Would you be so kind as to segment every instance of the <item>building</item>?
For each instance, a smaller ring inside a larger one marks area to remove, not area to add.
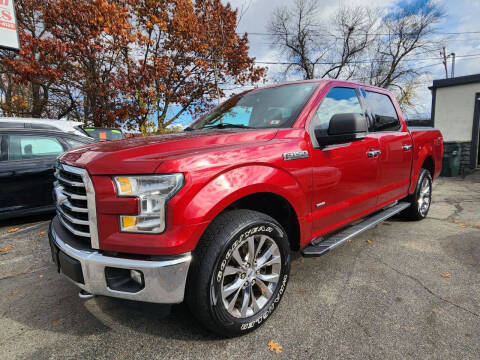
[[[460,170],[462,173],[469,169],[474,169],[479,167],[480,156],[479,143],[480,101],[480,74],[472,75],[439,80],[434,80],[433,84],[430,88],[432,91],[432,104],[431,115],[433,126],[442,131],[444,139],[444,143],[455,143],[461,145],[461,161]]]

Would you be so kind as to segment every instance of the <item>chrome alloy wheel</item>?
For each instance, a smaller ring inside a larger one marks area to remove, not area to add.
[[[420,213],[422,216],[426,216],[426,214],[429,208],[431,200],[431,184],[428,178],[424,177],[421,184],[420,191],[418,197],[418,209]]]
[[[232,252],[228,260],[223,273],[221,285],[221,293],[224,306],[227,311],[235,318],[246,318],[256,314],[269,302],[275,291],[281,273],[282,261],[279,248],[273,239],[266,235],[254,235],[247,238],[236,247]]]

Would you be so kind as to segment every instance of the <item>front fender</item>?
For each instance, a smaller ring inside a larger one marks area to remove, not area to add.
[[[221,174],[210,181],[198,192],[184,208],[183,218],[188,220],[193,223],[209,222],[215,218],[218,214],[235,201],[241,198],[251,194],[263,192],[273,193],[283,197],[291,204],[297,215],[297,217],[302,218],[308,213],[309,205],[308,197],[306,191],[294,177],[282,169],[263,165],[250,165],[236,168],[227,171]]]

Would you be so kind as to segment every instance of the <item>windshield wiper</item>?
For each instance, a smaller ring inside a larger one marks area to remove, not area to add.
[[[243,128],[247,129],[252,127],[240,124],[224,123],[218,123],[220,124],[204,126],[203,128],[205,129],[210,128],[216,128],[220,129],[227,128]]]

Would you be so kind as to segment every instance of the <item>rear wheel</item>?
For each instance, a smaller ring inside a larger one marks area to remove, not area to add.
[[[420,220],[424,219],[427,215],[430,207],[431,202],[432,190],[432,178],[430,172],[426,169],[422,168],[419,175],[416,188],[414,194],[408,197],[408,201],[410,202],[411,206],[402,213],[403,216],[411,220]]]
[[[223,336],[234,336],[249,332],[260,326],[275,310],[286,288],[290,267],[290,251],[287,236],[282,227],[273,218],[258,212],[247,210],[235,210],[221,214],[208,228],[195,250],[186,291],[186,300],[193,314],[209,329]]]

